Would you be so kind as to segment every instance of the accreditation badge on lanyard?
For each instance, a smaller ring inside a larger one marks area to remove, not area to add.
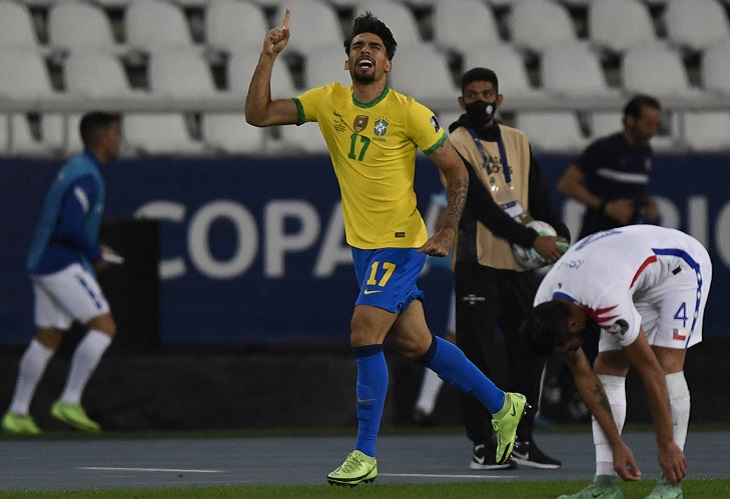
[[[483,159],[483,165],[489,177],[489,184],[488,188],[494,200],[502,209],[506,213],[519,223],[526,225],[534,220],[532,217],[517,200],[514,199],[513,190],[511,183],[511,175],[505,148],[500,131],[497,132],[497,140],[502,166],[502,175],[492,170],[488,157],[479,138],[476,133],[472,128],[467,128],[475,144]]]

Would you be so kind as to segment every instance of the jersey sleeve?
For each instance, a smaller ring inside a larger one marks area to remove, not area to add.
[[[317,87],[307,91],[294,98],[298,113],[298,124],[302,124],[308,122],[314,122],[318,121],[318,110],[320,110],[322,106],[318,105],[326,92],[325,87]]]
[[[447,137],[445,130],[442,128],[435,114],[428,108],[417,102],[413,101],[409,108],[408,123],[408,128],[411,132],[411,139],[426,155],[430,154],[441,146],[445,141]]]

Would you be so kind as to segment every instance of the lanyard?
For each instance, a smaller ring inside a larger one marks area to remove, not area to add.
[[[503,174],[508,185],[511,183],[511,176],[506,153],[501,134],[497,126],[497,141],[500,155],[500,159],[503,167]],[[467,128],[475,144],[483,159],[483,165],[490,176],[492,171],[489,165],[489,160],[487,155],[476,132],[471,128]]]

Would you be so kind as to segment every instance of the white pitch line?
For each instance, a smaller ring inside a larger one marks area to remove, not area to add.
[[[488,479],[514,479],[518,476],[510,475],[487,475],[483,474],[473,475],[462,475],[430,474],[392,473],[379,473],[380,476],[403,477],[412,477],[435,478],[454,478],[461,479],[459,478]]]
[[[151,468],[118,467],[101,467],[89,466],[87,467],[79,467],[79,469],[97,471],[128,471],[151,472],[165,472],[188,473],[222,473],[225,471],[219,470],[207,470],[185,469],[173,469]]]

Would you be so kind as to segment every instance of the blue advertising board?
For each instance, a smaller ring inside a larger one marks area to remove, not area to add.
[[[348,343],[350,315],[357,292],[349,247],[345,243],[337,183],[327,157],[280,158],[124,159],[104,167],[108,190],[106,216],[110,218],[150,217],[160,220],[161,342],[166,345],[211,344],[301,344]],[[730,195],[722,180],[730,159],[726,156],[657,156],[650,190],[659,196],[664,225],[680,228],[701,240],[711,252],[715,274],[705,322],[705,337],[730,337],[730,329],[723,323],[722,306],[730,297]],[[24,345],[33,334],[31,285],[24,270],[25,255],[46,189],[62,163],[54,161],[0,159],[0,233],[2,237],[2,262],[0,266],[0,345]],[[434,332],[440,332],[445,325],[451,278],[449,271],[433,268],[423,274],[421,283],[427,295],[426,310]],[[430,197],[441,190],[436,167],[423,157],[418,160],[416,185],[420,210],[428,222],[432,222],[438,209]],[[562,155],[538,158],[544,175],[551,187],[571,158]],[[577,229],[578,211],[553,193],[574,233]]]

